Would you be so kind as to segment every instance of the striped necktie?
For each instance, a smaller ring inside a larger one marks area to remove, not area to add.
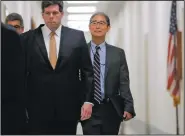
[[[100,77],[100,56],[98,52],[100,48],[99,46],[96,46],[96,52],[94,56],[94,98],[97,103],[100,103],[102,99],[101,94],[101,85],[100,82],[101,84]]]

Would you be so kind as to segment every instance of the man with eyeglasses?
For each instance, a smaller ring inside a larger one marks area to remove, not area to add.
[[[27,75],[27,95],[28,115],[29,119],[28,121],[30,134],[41,135],[75,135],[76,133],[77,126],[79,119],[84,120],[90,118],[92,112],[93,100],[92,84],[93,82],[93,70],[86,41],[82,31],[69,28],[61,24],[61,21],[64,14],[63,9],[63,1],[42,1],[41,5],[42,9],[42,14],[45,24],[42,24],[37,28],[22,34],[23,42],[26,49]],[[79,78],[79,70],[82,72],[81,81]],[[81,89],[82,86],[85,89]]]
[[[5,20],[5,24],[12,26],[14,29],[15,27],[15,29],[18,34],[22,34],[24,31],[24,24],[23,19],[21,15],[17,13],[12,13],[8,15]]]
[[[106,35],[110,28],[110,19],[105,13],[101,12],[96,12],[98,13],[93,14],[90,20],[89,29],[92,36],[92,40],[88,45],[91,58],[93,66],[94,74],[94,100],[95,100],[91,117],[87,120],[81,122],[83,130],[83,134],[88,135],[118,135],[119,130],[121,121],[125,120],[126,121],[134,117],[135,115],[133,100],[130,89],[129,84],[129,73],[128,69],[124,50],[106,43],[105,39]]]

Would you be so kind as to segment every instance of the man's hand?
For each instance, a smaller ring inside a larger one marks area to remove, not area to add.
[[[125,111],[123,116],[125,121],[126,121],[132,118],[132,115],[128,112]]]
[[[90,103],[84,103],[84,104],[81,109],[81,119],[82,121],[90,118],[92,113],[92,109],[93,105]]]

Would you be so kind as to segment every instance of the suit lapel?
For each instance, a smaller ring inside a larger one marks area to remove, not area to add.
[[[65,54],[63,52],[63,48],[65,44],[66,46],[66,37],[65,37],[67,33],[67,28],[64,26],[62,26],[60,40],[59,50],[57,62],[55,70],[56,68],[57,70],[60,66],[61,65],[62,65],[67,61],[61,58],[63,58],[62,54]]]
[[[39,26],[36,31],[35,37],[38,45],[41,53],[43,57],[43,58],[50,68],[53,69],[51,65],[49,60],[48,55],[45,44],[43,35],[41,29],[42,26],[43,28],[44,24],[43,24]]]
[[[111,48],[106,42],[106,54],[105,67],[105,73],[104,78],[106,81],[106,79],[110,65],[111,55]]]

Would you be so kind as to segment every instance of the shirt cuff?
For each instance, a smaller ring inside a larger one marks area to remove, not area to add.
[[[93,107],[94,105],[94,104],[90,102],[83,102],[86,103],[92,104]]]

